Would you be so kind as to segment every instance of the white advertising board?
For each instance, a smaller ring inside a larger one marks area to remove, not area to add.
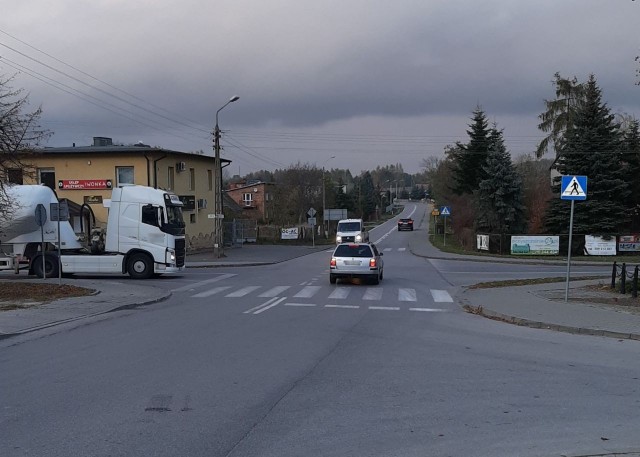
[[[596,236],[585,235],[585,244],[584,251],[585,255],[610,256],[616,256],[616,246],[617,244],[615,236],[608,240],[603,239],[602,237]]]
[[[483,250],[488,251],[489,249],[489,235],[477,235],[477,249],[479,250]]]
[[[281,231],[281,239],[285,240],[286,239],[294,239],[292,240],[298,239],[298,227],[295,227],[291,228],[282,228]]]
[[[559,255],[559,236],[546,236],[524,235],[522,236],[511,236],[511,255]]]

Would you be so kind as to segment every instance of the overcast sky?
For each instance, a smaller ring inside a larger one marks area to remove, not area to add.
[[[503,130],[512,156],[533,151],[542,134],[537,128],[537,117],[544,109],[543,100],[555,96],[551,82],[555,72],[584,81],[593,72],[611,109],[640,117],[640,94],[635,57],[640,53],[640,1],[626,0],[395,0],[23,0],[0,0],[0,75],[17,75],[12,86],[27,90],[32,107],[43,106],[43,124],[54,133],[47,146],[90,145],[94,136],[106,136],[126,144],[139,142],[181,151],[211,151],[216,112],[235,94],[241,97],[218,114],[225,158],[232,160],[232,174],[287,167],[298,162],[331,168],[349,168],[354,173],[399,162],[408,173],[418,172],[425,157],[441,157],[445,145],[464,140],[472,112],[478,104]]]

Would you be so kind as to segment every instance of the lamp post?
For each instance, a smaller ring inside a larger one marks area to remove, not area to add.
[[[217,195],[214,194],[214,223],[214,255],[219,258],[224,255],[223,248],[223,206],[222,183],[222,170],[220,156],[220,131],[218,123],[218,113],[229,104],[238,100],[239,96],[235,95],[220,108],[216,112],[216,119],[214,131],[214,153],[215,151],[214,167],[215,183]]]
[[[322,224],[325,237],[326,238],[327,237],[327,233],[328,231],[326,223],[328,223],[328,219],[327,221],[325,214],[326,209],[325,192],[325,166],[328,161],[334,158],[336,156],[332,156],[324,162],[322,168],[322,193],[323,203],[322,201],[323,207],[322,215],[323,219],[323,224]]]

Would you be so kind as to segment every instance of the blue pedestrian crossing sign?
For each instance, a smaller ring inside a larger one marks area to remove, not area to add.
[[[587,200],[587,176],[562,176],[561,187],[561,199],[566,200]]]
[[[440,215],[443,216],[450,216],[451,214],[450,207],[448,206],[442,206],[440,209]]]

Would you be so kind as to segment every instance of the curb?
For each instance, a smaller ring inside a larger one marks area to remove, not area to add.
[[[171,297],[173,295],[169,290],[165,295],[156,298],[141,302],[132,303],[115,307],[110,309],[89,314],[81,315],[74,317],[47,323],[25,329],[18,332],[8,333],[0,333],[0,340],[6,339],[17,336],[23,335],[31,332],[48,328],[63,324],[74,322],[83,319],[102,315],[122,310],[132,309],[164,301]],[[99,290],[89,295],[91,296],[98,295],[100,292]]]
[[[618,339],[626,339],[640,341],[640,334],[616,332],[612,331],[568,326],[556,324],[551,324],[507,315],[489,310],[485,310],[482,306],[463,305],[462,307],[465,312],[481,316],[489,319],[503,322],[519,326],[523,326],[536,329],[541,329],[552,330],[565,333],[586,335],[593,336],[599,336]]]

